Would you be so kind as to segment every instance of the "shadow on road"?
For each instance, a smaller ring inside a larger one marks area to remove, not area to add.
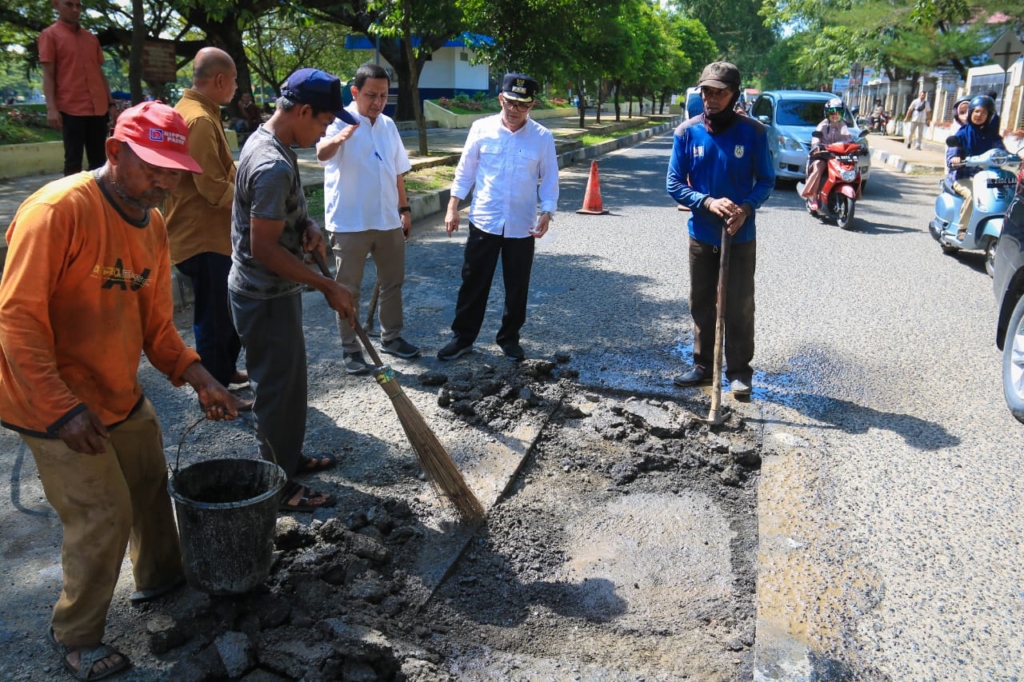
[[[818,393],[786,390],[785,386],[790,375],[774,375],[768,374],[758,378],[754,394],[755,399],[791,408],[820,423],[818,428],[835,429],[848,434],[863,434],[872,429],[892,432],[902,437],[909,446],[919,450],[933,451],[958,446],[962,440],[948,432],[942,425],[910,415],[885,411],[863,406],[851,401],[832,397]],[[787,424],[783,420],[767,418],[766,423]]]

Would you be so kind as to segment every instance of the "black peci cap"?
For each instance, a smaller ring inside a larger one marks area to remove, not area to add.
[[[523,102],[532,102],[536,93],[539,88],[539,83],[534,79],[521,73],[509,73],[504,76],[502,87],[502,93],[505,98]]]

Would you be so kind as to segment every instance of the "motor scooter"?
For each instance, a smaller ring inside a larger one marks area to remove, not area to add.
[[[862,181],[857,159],[864,152],[857,142],[840,142],[827,145],[819,151],[811,152],[809,159],[827,159],[827,174],[815,198],[818,205],[816,210],[811,207],[811,199],[805,199],[807,210],[813,216],[834,219],[841,229],[852,229],[856,203],[862,196]],[[797,192],[802,195],[805,183],[797,183]]]
[[[869,118],[870,122],[870,128],[872,132],[885,132],[889,120],[889,116],[887,112],[883,110],[879,116],[872,116]]]
[[[935,216],[929,224],[929,231],[938,242],[944,253],[953,254],[960,250],[982,250],[985,254],[985,268],[988,275],[993,276],[996,249],[1001,235],[1005,213],[1014,195],[1017,182],[1016,169],[1021,163],[1020,158],[1001,149],[992,149],[982,154],[968,157],[961,162],[960,167],[976,167],[982,169],[971,178],[974,207],[963,241],[957,239],[960,212],[964,200],[954,190],[950,181],[945,176],[939,184],[940,192],[935,204]],[[958,140],[954,135],[947,139],[947,145],[955,146]]]

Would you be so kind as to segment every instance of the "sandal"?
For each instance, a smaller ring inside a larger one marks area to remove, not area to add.
[[[136,605],[152,601],[176,590],[185,583],[184,577],[180,576],[170,583],[156,588],[144,590],[136,590],[130,596],[130,600],[131,604]]]
[[[330,508],[335,506],[338,500],[335,496],[318,492],[294,482],[285,487],[281,495],[279,505],[279,511],[290,512],[311,513],[323,508]],[[299,499],[294,505],[291,501],[297,493],[302,493]],[[314,500],[323,500],[318,503]]]
[[[51,644],[60,655],[63,666],[75,679],[88,681],[104,679],[124,671],[131,667],[131,663],[127,656],[108,645],[102,644],[94,647],[80,646],[76,647],[64,645],[56,640],[52,625],[47,632],[48,639]],[[94,665],[116,655],[120,657],[120,661],[102,670],[93,672]],[[78,669],[73,666],[66,656],[77,651],[80,658]]]
[[[300,457],[300,461],[297,474],[304,474],[313,473],[333,468],[337,464],[337,460],[335,456],[331,454],[322,454],[312,457],[303,454]]]

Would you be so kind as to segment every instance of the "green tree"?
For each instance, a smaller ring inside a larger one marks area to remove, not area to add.
[[[759,13],[763,1],[769,3],[773,0],[673,0],[673,6],[683,15],[700,21],[719,50],[718,57],[732,62],[740,69],[745,81],[752,82],[759,78],[765,66],[764,57],[776,42],[776,25],[771,23],[767,25]],[[787,0],[774,0],[783,3]]]

